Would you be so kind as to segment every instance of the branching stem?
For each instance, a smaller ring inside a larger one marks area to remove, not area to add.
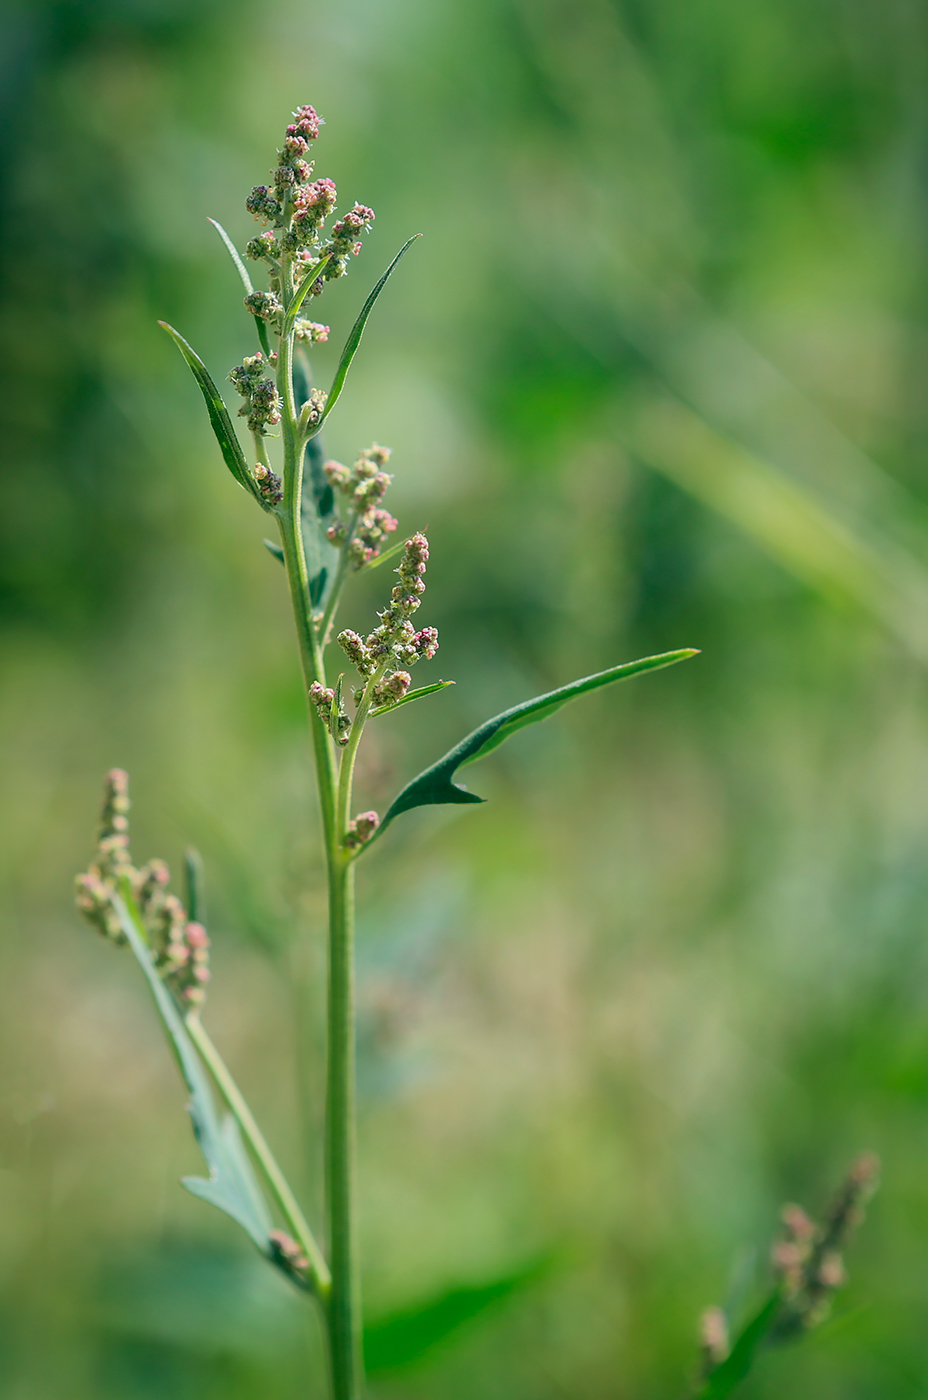
[[[331,1284],[324,1307],[334,1400],[359,1400],[363,1381],[360,1323],[360,1287],[355,1236],[355,1042],[354,957],[354,872],[344,841],[347,820],[342,817],[342,783],[337,780],[334,744],[313,706],[309,706],[327,868],[329,907],[325,1145],[325,1183],[327,1239]],[[278,392],[281,400],[284,459],[284,499],[277,513],[306,689],[316,681],[325,684],[324,660],[325,628],[320,634],[313,620],[301,526],[302,469],[305,440],[299,430],[293,386],[293,332],[281,338],[278,363]],[[284,257],[281,267],[281,296],[286,311],[295,296],[290,258]],[[339,590],[335,588],[330,603],[330,622]],[[350,801],[350,771],[344,772]]]
[[[312,1285],[317,1297],[325,1304],[331,1288],[331,1278],[328,1266],[294,1195],[235,1081],[196,1013],[191,1013],[184,1020],[190,1037],[251,1149],[272,1191],[289,1229],[302,1248],[309,1262]]]

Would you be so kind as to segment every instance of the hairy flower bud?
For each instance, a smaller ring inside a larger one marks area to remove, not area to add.
[[[244,304],[251,313],[258,318],[270,321],[276,321],[282,314],[283,309],[280,300],[274,293],[263,291],[255,291],[244,297]]]
[[[272,471],[262,463],[256,463],[254,470],[254,477],[263,500],[272,505],[279,504],[283,499],[283,488],[281,479]]]
[[[345,838],[345,845],[350,849],[356,849],[367,842],[379,825],[379,817],[376,812],[372,811],[361,814],[350,822]]]

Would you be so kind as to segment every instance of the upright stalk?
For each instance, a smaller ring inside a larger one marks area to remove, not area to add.
[[[310,718],[327,868],[329,927],[327,1007],[327,1047],[324,1163],[327,1240],[332,1285],[324,1305],[333,1400],[359,1400],[363,1376],[360,1324],[360,1284],[355,1236],[355,1017],[354,994],[354,880],[352,864],[344,844],[346,823],[336,799],[338,789],[333,741],[310,704]],[[278,374],[284,456],[283,501],[278,514],[283,552],[307,691],[314,682],[326,683],[321,640],[313,621],[301,525],[302,478],[304,443],[297,424],[293,385],[293,335],[280,339]],[[294,291],[290,258],[284,258],[281,269],[281,298],[287,308]]]

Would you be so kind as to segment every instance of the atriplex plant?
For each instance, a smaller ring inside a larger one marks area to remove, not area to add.
[[[408,667],[438,651],[437,631],[411,622],[421,603],[429,548],[422,532],[387,550],[383,545],[397,523],[381,504],[391,479],[384,470],[390,451],[376,445],[362,451],[352,468],[323,459],[318,435],[339,398],[373,304],[414,237],[405,244],[370,293],[347,339],[329,394],[313,386],[305,346],[327,340],[330,328],[302,317],[304,304],[345,272],[375,214],[359,204],[325,230],[336,203],[336,186],[328,179],[315,179],[306,155],[320,130],[315,109],[304,105],[289,124],[270,187],[258,185],[245,203],[266,229],[248,243],[244,253],[267,271],[269,290],[254,290],[247,269],[222,227],[215,224],[240,273],[260,346],[228,375],[242,399],[255,461],[246,457],[226,408],[202,361],[174,328],[164,325],[197,379],[224,461],[239,484],[277,523],[280,542],[264,542],[285,567],[307,695],[328,882],[328,957],[324,1247],[318,1243],[240,1091],[201,1022],[209,951],[196,858],[187,859],[186,905],[167,890],[168,870],[161,860],[135,867],[128,842],[128,779],[120,769],[108,774],[97,858],[78,882],[78,907],[108,939],[131,947],[149,984],[189,1093],[189,1112],[210,1176],[183,1181],[188,1190],[219,1207],[243,1227],[265,1257],[318,1303],[327,1337],[333,1400],[357,1400],[363,1390],[358,1262],[355,1235],[355,1117],[354,882],[356,862],[398,815],[422,805],[483,801],[453,781],[456,770],[484,756],[522,727],[540,721],[582,693],[692,657],[694,649],[684,649],[616,666],[515,706],[481,725],[403,789],[380,819],[371,811],[352,816],[352,778],[366,723],[451,684],[442,679],[412,690]],[[344,587],[352,573],[377,567],[394,558],[399,581],[368,636],[342,629],[335,640],[357,677],[327,680],[326,657]],[[271,435],[279,438],[280,462],[276,470],[267,452]],[[214,1085],[228,1110],[216,1110]],[[267,1196],[284,1228],[276,1228]],[[709,1347],[716,1370],[723,1359]]]

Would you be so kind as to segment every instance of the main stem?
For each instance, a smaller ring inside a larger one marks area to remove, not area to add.
[[[333,1400],[359,1400],[363,1383],[360,1314],[360,1285],[355,1234],[355,1015],[354,992],[354,870],[344,843],[346,821],[339,811],[334,743],[310,704],[310,719],[327,867],[329,914],[325,1136],[325,1202],[331,1286],[324,1308]],[[282,433],[284,453],[284,499],[278,514],[283,551],[306,688],[325,679],[322,646],[313,621],[301,525],[302,468],[304,444],[298,432],[293,390],[293,337],[280,341],[277,387],[282,401]],[[281,269],[281,291],[285,307],[293,296],[292,272],[287,259]]]

